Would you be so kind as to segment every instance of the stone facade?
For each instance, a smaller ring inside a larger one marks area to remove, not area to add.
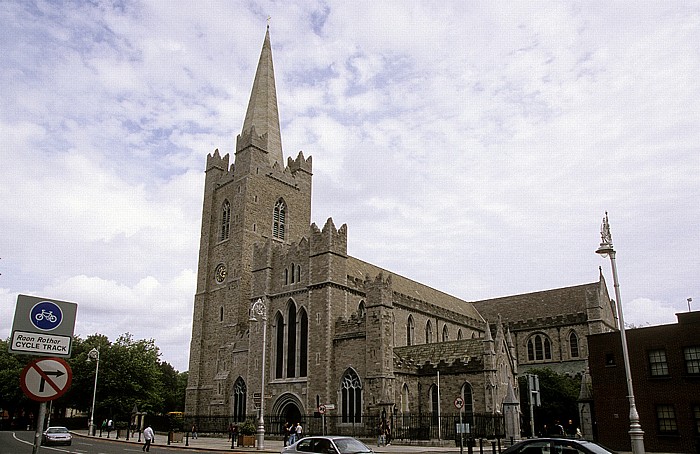
[[[587,334],[613,329],[615,321],[602,277],[595,284],[473,303],[468,302],[347,255],[348,226],[336,227],[330,218],[322,228],[311,223],[312,160],[300,152],[283,166],[269,30],[264,42],[243,130],[238,137],[234,164],[216,150],[207,157],[197,287],[195,298],[188,384],[185,410],[188,415],[226,415],[238,420],[255,413],[255,392],[261,389],[262,359],[265,355],[265,394],[261,397],[266,415],[289,421],[314,413],[320,404],[335,404],[340,424],[354,424],[366,415],[455,413],[453,400],[460,395],[470,413],[495,414],[514,409],[517,423],[517,375],[523,366],[552,364],[574,374],[585,370]],[[266,320],[251,321],[250,307],[257,300],[266,306]],[[554,305],[525,315],[534,294]],[[567,357],[569,335],[574,331],[579,338],[578,357]],[[527,344],[538,334],[550,344]],[[527,359],[530,352],[543,358]]]

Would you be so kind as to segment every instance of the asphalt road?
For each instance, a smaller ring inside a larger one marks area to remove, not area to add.
[[[141,445],[133,443],[116,442],[98,438],[74,437],[71,446],[43,446],[37,451],[42,454],[118,454],[141,453]],[[0,454],[32,454],[34,431],[0,431]],[[155,445],[151,447],[150,453],[161,454],[170,454],[178,452],[185,454],[189,452],[206,453],[220,453],[222,451],[198,450],[186,450]]]

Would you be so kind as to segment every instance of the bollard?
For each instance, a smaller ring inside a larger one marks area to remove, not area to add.
[[[171,442],[173,431],[169,431],[168,434],[168,438],[167,445],[170,445],[171,443]]]
[[[491,442],[492,446],[492,454],[496,454],[496,442],[494,441]]]
[[[185,446],[189,446],[188,439],[189,441],[189,432],[186,432],[186,436],[185,441],[186,441]]]
[[[480,438],[479,441],[479,448],[480,454],[483,454],[483,438]]]

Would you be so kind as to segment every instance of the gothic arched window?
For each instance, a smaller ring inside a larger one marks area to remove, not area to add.
[[[308,345],[308,319],[306,311],[302,307],[299,318],[299,377],[307,377],[307,367]]]
[[[430,388],[429,393],[429,406],[433,422],[436,426],[438,424],[439,406],[438,408],[439,403],[438,388],[434,383]]]
[[[364,318],[366,314],[366,310],[364,301],[360,301],[359,305],[358,306],[358,311],[357,311],[359,318]]]
[[[409,402],[409,392],[408,385],[404,383],[402,388],[401,399],[401,409],[403,413],[409,413],[409,407],[410,409]]]
[[[528,357],[529,362],[530,361],[552,360],[551,349],[551,342],[548,337],[542,334],[536,334],[530,338],[527,343]]]
[[[428,320],[426,324],[425,331],[425,343],[428,344],[432,342],[432,325],[430,320]]]
[[[573,358],[578,358],[579,356],[579,349],[578,338],[575,332],[573,331],[572,331],[569,336],[570,357]]]
[[[341,383],[341,401],[342,423],[357,423],[361,422],[362,403],[362,386],[359,377],[353,369],[350,368],[346,370]]]
[[[296,377],[296,358],[297,336],[296,306],[291,300],[288,305],[287,326],[287,377]]]
[[[458,340],[463,340],[463,335],[461,327],[459,330],[458,328],[457,339]]]
[[[449,341],[449,334],[447,325],[445,325],[443,326],[442,335],[442,341],[445,342]]]
[[[285,343],[284,330],[285,329],[284,320],[282,315],[279,311],[275,317],[274,321],[275,337],[275,378],[283,378],[284,364],[284,347]]]
[[[284,240],[285,239],[286,223],[286,206],[285,202],[280,198],[276,203],[274,207],[273,214],[273,238]],[[292,276],[292,283],[294,278]]]
[[[406,327],[407,329],[407,338],[406,345],[409,346],[413,345],[414,341],[414,325],[413,316],[409,315]]]
[[[471,422],[473,413],[473,396],[472,387],[469,382],[465,382],[462,387],[461,392],[461,396],[464,403],[463,410],[467,418],[467,422]]]
[[[222,206],[221,215],[221,221],[220,228],[219,241],[225,240],[229,238],[230,228],[231,209],[229,201],[225,200]]]
[[[239,376],[234,385],[233,394],[234,394],[233,399],[234,408],[233,409],[233,420],[237,422],[245,421],[246,417],[246,395],[247,391],[245,381]]]

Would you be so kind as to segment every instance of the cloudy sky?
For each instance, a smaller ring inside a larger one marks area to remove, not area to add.
[[[216,148],[231,154],[241,127],[269,15],[285,159],[303,150],[314,162],[313,222],[321,225],[331,216],[337,226],[349,224],[349,254],[470,301],[594,282],[601,267],[613,295],[610,261],[597,256],[602,216],[609,211],[626,321],[637,326],[675,322],[675,313],[687,310],[687,297],[700,299],[700,7],[696,2],[434,2],[214,1],[199,3],[170,1],[0,1],[0,337],[8,337],[18,293],[78,302],[77,335],[104,333],[113,340],[122,333],[156,340],[165,361],[187,371],[206,155]]]

